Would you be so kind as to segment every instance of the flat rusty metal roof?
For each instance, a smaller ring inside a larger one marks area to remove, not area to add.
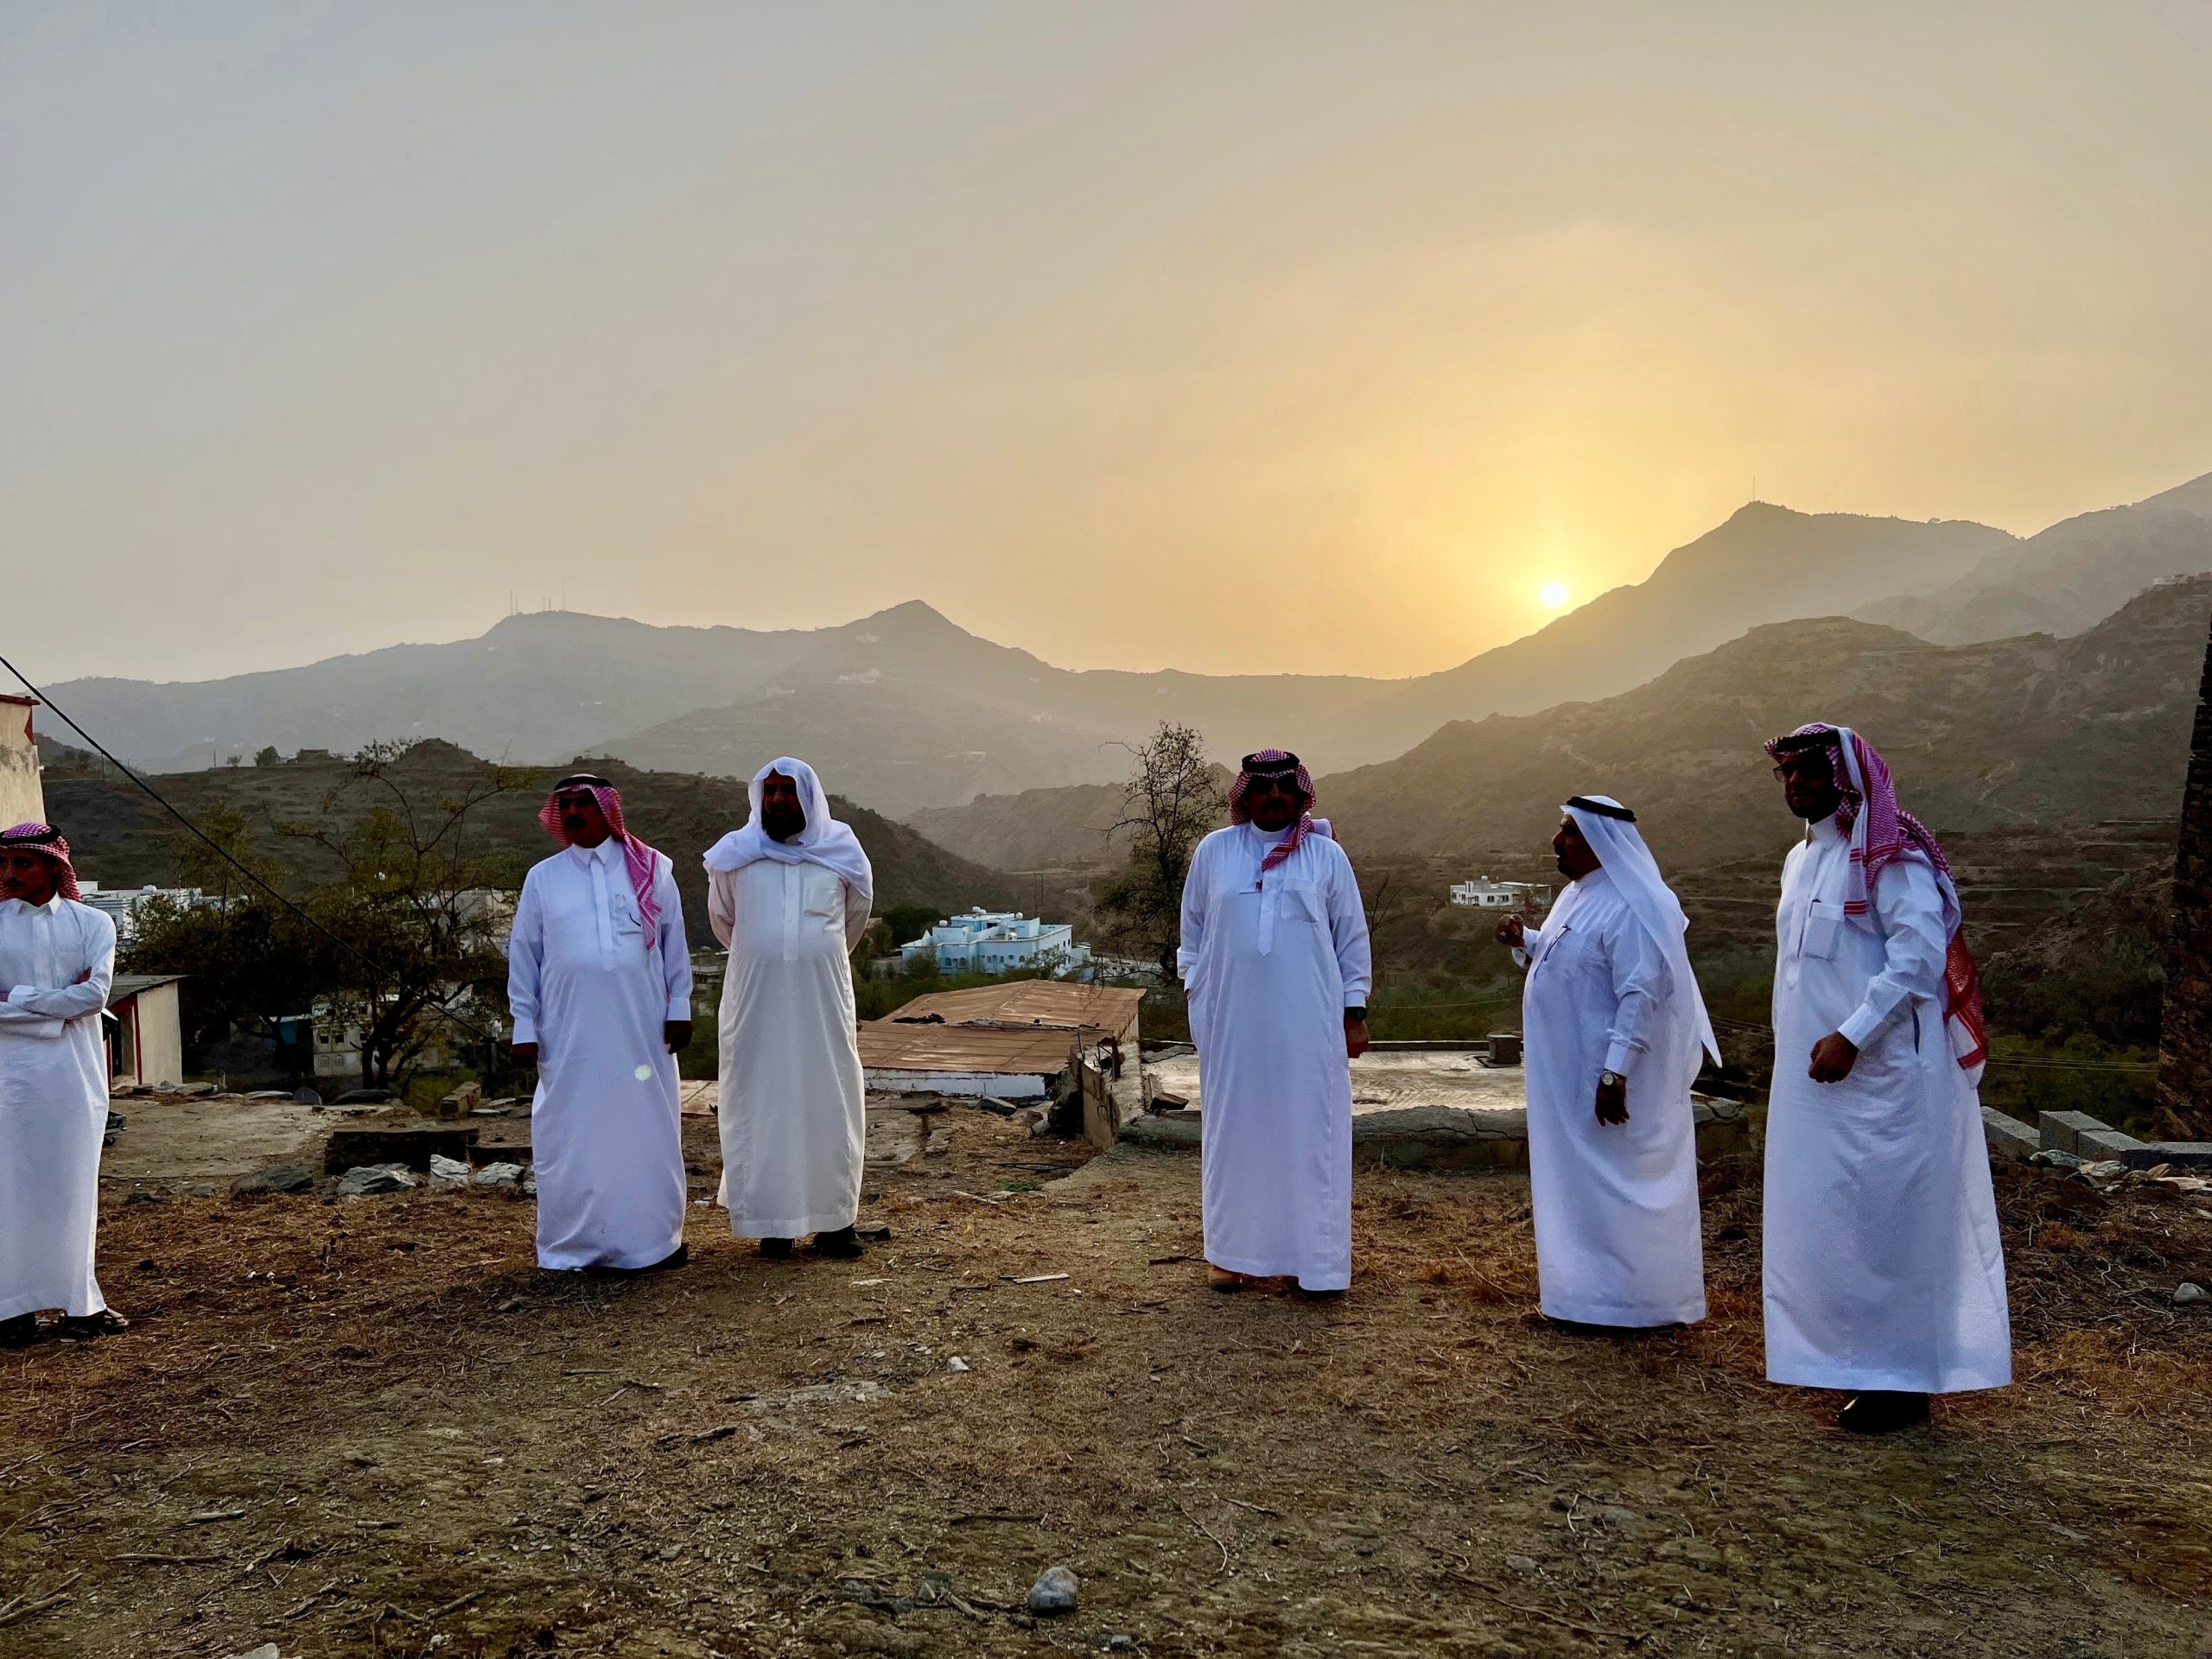
[[[1046,980],[1030,980],[923,995],[893,1012],[886,1022],[939,1015],[947,1025],[1040,1027],[1071,1032],[1080,1028],[1095,1029],[1121,1038],[1135,1022],[1144,993],[1137,988],[1080,984]]]
[[[1067,1069],[1076,1040],[1072,1031],[1043,1027],[1027,1027],[925,1024],[897,1024],[887,1020],[861,1023],[858,1028],[858,1046],[864,1068],[931,1072],[1057,1076]]]

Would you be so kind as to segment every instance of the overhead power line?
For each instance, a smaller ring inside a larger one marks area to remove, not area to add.
[[[369,970],[381,982],[386,972],[373,958],[323,924],[200,829],[191,817],[124,762],[23,675],[4,655],[0,655],[0,664],[35,698],[86,742],[91,747],[177,821],[188,832],[271,898]],[[497,1044],[500,1039],[442,1005],[431,1004],[430,1010],[489,1043]]]

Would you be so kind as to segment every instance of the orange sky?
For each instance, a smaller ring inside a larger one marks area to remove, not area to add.
[[[0,629],[34,673],[196,677],[483,629],[518,598],[668,621],[822,625],[919,596],[970,628],[1068,665],[1414,673],[1451,664],[1537,625],[1547,582],[1586,599],[1722,519],[1751,492],[1802,508],[1978,518],[2022,531],[2212,470],[2212,9],[2196,4],[1728,7],[1237,4],[231,6],[5,13],[0,39],[0,524],[15,568],[67,574],[67,603]]]

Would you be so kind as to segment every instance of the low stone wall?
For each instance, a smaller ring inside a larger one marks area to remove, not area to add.
[[[2092,1163],[2116,1161],[2127,1169],[2143,1171],[2168,1166],[2177,1170],[2212,1168],[2212,1141],[2139,1141],[2082,1112],[2040,1112],[2037,1129],[2032,1132],[2017,1120],[2004,1118],[2005,1129],[1991,1128],[1992,1147],[1996,1152],[2000,1132],[2010,1155],[2025,1158],[2039,1151],[2065,1154]],[[1985,1107],[1985,1119],[1999,1116]]]
[[[1448,1171],[1527,1170],[1528,1154],[1525,1109],[1481,1110],[1440,1106],[1417,1106],[1358,1114],[1352,1121],[1352,1147],[1355,1164]],[[1700,1158],[1709,1160],[1752,1150],[1755,1109],[1732,1101],[1698,1098],[1694,1103]],[[1196,1151],[1201,1143],[1200,1113],[1185,1111],[1143,1115],[1122,1124],[1121,1139],[1129,1144]]]

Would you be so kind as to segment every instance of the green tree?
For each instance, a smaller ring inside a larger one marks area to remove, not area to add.
[[[274,746],[265,746],[257,752],[254,757],[254,766],[264,768],[275,767],[280,764],[281,758],[277,750]]]
[[[1123,815],[1112,834],[1127,836],[1130,852],[1123,868],[1103,878],[1093,887],[1096,915],[1104,940],[1117,950],[1156,962],[1165,979],[1173,982],[1179,936],[1182,890],[1193,849],[1199,840],[1221,822],[1226,806],[1217,770],[1207,760],[1201,733],[1188,726],[1165,721],[1142,745],[1129,747],[1135,763],[1124,789]]]
[[[492,1044],[488,1033],[507,972],[502,942],[525,863],[521,855],[489,849],[471,820],[486,802],[530,785],[529,772],[482,763],[458,793],[425,792],[410,785],[402,766],[409,744],[374,742],[359,751],[345,781],[328,793],[318,819],[278,825],[281,833],[313,844],[341,867],[343,878],[309,894],[305,907],[325,931],[352,946],[333,958],[332,1014],[360,1033],[363,1082],[399,1087],[417,1070],[432,1039],[442,1034],[462,1048]]]

